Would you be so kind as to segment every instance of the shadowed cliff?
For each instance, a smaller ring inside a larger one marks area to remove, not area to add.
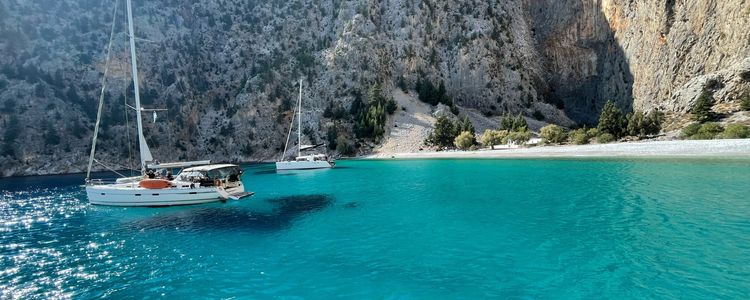
[[[601,9],[601,0],[530,0],[525,2],[525,8],[530,17],[532,35],[545,70],[546,80],[545,98],[563,108],[567,115],[577,122],[592,124],[597,122],[599,113],[607,99],[612,101],[625,111],[633,110],[633,77],[624,52],[615,37],[612,24],[608,21]]]

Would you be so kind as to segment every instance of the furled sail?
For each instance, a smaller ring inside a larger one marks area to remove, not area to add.
[[[149,147],[142,133],[139,136],[139,148],[141,157],[141,161],[146,162],[151,162],[154,160],[149,148]]]

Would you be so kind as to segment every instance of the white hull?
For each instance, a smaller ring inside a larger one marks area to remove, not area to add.
[[[97,205],[120,206],[169,206],[199,204],[227,200],[226,193],[235,194],[244,192],[244,186],[241,185],[236,187],[226,189],[224,193],[215,187],[183,188],[151,189],[140,188],[136,185],[130,184],[115,184],[111,185],[90,185],[86,186],[86,192],[90,203]]]
[[[316,161],[288,161],[276,162],[276,170],[294,170],[313,169],[332,168],[333,164],[327,161],[321,160]]]

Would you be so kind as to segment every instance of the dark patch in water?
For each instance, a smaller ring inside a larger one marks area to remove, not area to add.
[[[356,202],[349,202],[344,205],[344,208],[356,208],[358,205],[358,203]]]
[[[139,230],[144,229],[165,229],[196,230],[211,229],[241,231],[274,231],[286,229],[292,225],[295,219],[307,213],[319,211],[331,205],[334,201],[333,197],[326,195],[300,195],[277,198],[266,200],[275,207],[269,212],[256,212],[251,210],[234,207],[213,207],[181,211],[176,213],[160,215],[133,223],[129,225]]]

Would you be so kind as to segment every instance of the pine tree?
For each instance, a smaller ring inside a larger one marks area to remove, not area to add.
[[[500,130],[505,130],[512,131],[514,122],[512,118],[508,114],[504,114],[500,122]]]
[[[607,101],[604,106],[599,119],[599,123],[597,127],[600,133],[608,133],[612,135],[616,138],[620,138],[625,134],[627,127],[627,121],[620,110],[620,109],[615,106],[613,102]]]
[[[750,111],[750,92],[746,92],[742,97],[740,105],[740,108],[744,111]]]
[[[330,150],[333,150],[337,148],[337,145],[338,133],[337,129],[334,124],[334,126],[329,127],[327,131],[327,137],[328,145],[327,145]]]
[[[435,124],[435,128],[428,138],[427,143],[433,145],[440,147],[448,147],[453,145],[454,140],[457,135],[454,124],[451,120],[444,116],[439,116]]]
[[[513,120],[512,129],[512,131],[517,132],[523,132],[528,131],[528,125],[525,119],[521,113],[519,113],[517,117]]]
[[[469,119],[468,116],[465,116],[462,123],[461,130],[461,131],[465,131],[469,132],[473,135],[476,134],[475,129],[473,125]]]
[[[436,95],[436,102],[438,103],[442,103],[448,106],[452,107],[454,105],[453,104],[452,100],[448,97],[444,82],[442,81],[441,81],[437,90]]]
[[[646,130],[647,128],[646,119],[641,111],[636,111],[636,112],[629,114],[627,119],[628,119],[627,131],[629,135],[634,136],[641,138],[645,137],[647,134]]]
[[[704,122],[712,120],[715,117],[712,111],[712,107],[714,102],[713,96],[708,90],[704,90],[699,97],[697,101],[691,110],[693,120],[700,122]]]
[[[657,109],[651,111],[646,115],[645,130],[646,134],[650,135],[654,135],[658,134],[661,130],[664,119],[664,114]]]

